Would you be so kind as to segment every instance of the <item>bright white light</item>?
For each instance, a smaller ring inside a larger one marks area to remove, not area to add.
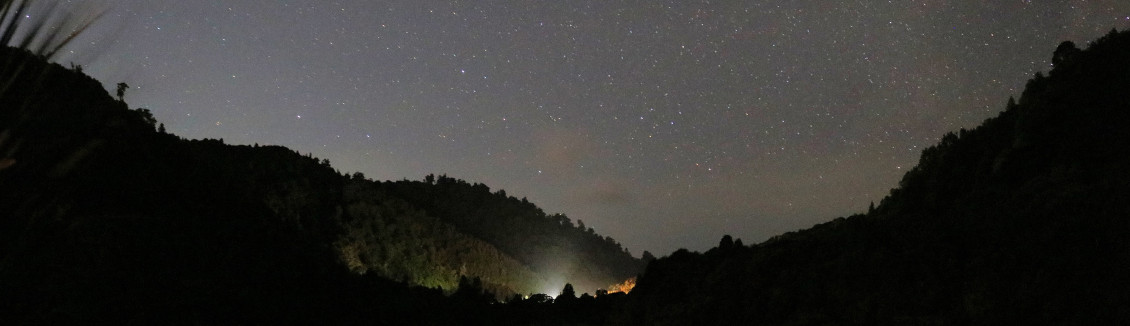
[[[543,292],[552,298],[556,298],[560,293],[561,289],[548,289],[550,290],[546,290]]]

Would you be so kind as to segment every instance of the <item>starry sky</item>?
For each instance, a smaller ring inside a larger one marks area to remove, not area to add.
[[[679,248],[701,251],[715,245],[724,233],[754,244],[775,235],[860,212],[881,199],[917,161],[921,151],[949,131],[972,127],[997,114],[1035,72],[1050,70],[1050,54],[1063,39],[1083,45],[1113,29],[1130,28],[1130,1],[500,1],[244,0],[232,1],[118,0],[95,5],[74,0],[80,10],[104,10],[104,16],[57,61],[78,63],[112,90],[117,82],[128,82],[127,103],[150,109],[170,132],[188,138],[221,138],[230,144],[276,144],[327,159],[341,172],[360,172],[375,180],[421,179],[430,172],[482,183],[536,203],[550,213],[563,213],[620,242],[638,256],[644,249],[661,256]]]

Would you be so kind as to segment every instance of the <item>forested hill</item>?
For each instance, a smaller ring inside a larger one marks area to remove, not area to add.
[[[635,276],[643,270],[645,262],[633,257],[612,238],[599,235],[591,228],[585,229],[579,220],[576,226],[567,216],[559,214],[550,215],[526,200],[509,196],[502,189],[492,193],[488,186],[443,176],[427,175],[423,181],[369,182],[356,173],[346,185],[346,216],[366,216],[348,223],[349,230],[344,242],[339,243],[351,267],[357,271],[376,270],[395,279],[405,278],[421,285],[452,288],[461,274],[483,278],[484,286],[502,296],[517,293],[552,293],[571,283],[578,291],[591,293]],[[412,268],[395,267],[403,261],[411,262]]]
[[[1112,32],[1081,50],[1068,41],[1058,46],[1053,56],[1054,70],[1031,78],[1018,101],[1009,100],[1003,112],[974,129],[944,135],[940,143],[923,151],[920,162],[880,204],[867,213],[839,219],[806,230],[782,235],[755,246],[740,246],[726,236],[718,247],[701,254],[679,251],[651,263],[630,296],[630,307],[622,317],[624,324],[796,324],[896,324],[919,325],[962,324],[993,325],[1013,324],[1098,325],[1120,324],[1130,320],[1130,216],[1130,76],[1130,32]]]
[[[612,238],[598,234],[579,220],[574,224],[567,216],[560,214],[548,214],[524,198],[520,199],[508,195],[502,190],[492,193],[488,186],[447,177],[429,175],[422,181],[384,182],[381,187],[396,197],[402,199],[451,224],[461,231],[488,242],[542,275],[548,275],[552,279],[545,289],[558,289],[568,281],[581,292],[591,292],[636,276],[644,267],[644,261],[632,257],[630,253]]]
[[[101,83],[81,73],[81,67],[63,67],[22,49],[0,47],[0,320],[76,322],[106,319],[164,320],[191,312],[201,322],[242,311],[247,323],[320,315],[318,322],[347,318],[427,316],[439,299],[436,291],[408,289],[411,284],[453,292],[463,277],[499,295],[546,292],[570,282],[604,287],[641,272],[643,264],[610,239],[573,226],[563,215],[547,215],[532,204],[490,191],[484,186],[450,187],[467,183],[442,176],[441,182],[378,182],[334,170],[328,162],[280,146],[229,145],[220,140],[186,140],[167,133],[145,109],[130,110],[124,100],[107,94]],[[525,230],[475,228],[465,223],[470,217],[481,226],[520,226]],[[134,315],[139,310],[155,316]]]

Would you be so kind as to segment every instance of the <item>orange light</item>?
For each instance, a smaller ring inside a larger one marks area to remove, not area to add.
[[[636,283],[636,278],[630,278],[619,284],[609,286],[608,294],[609,294],[622,292],[626,294],[630,292],[634,287]]]

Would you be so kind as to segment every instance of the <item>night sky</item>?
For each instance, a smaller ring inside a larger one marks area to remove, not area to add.
[[[921,151],[949,131],[970,128],[997,114],[1035,72],[1050,70],[1050,54],[1063,39],[1083,45],[1115,28],[1130,28],[1130,1],[552,1],[264,1],[121,0],[107,2],[105,16],[56,61],[79,64],[111,89],[120,81],[131,85],[125,97],[132,108],[147,107],[173,133],[188,138],[221,138],[230,144],[276,144],[327,159],[341,172],[360,172],[375,180],[421,179],[430,172],[482,183],[536,203],[550,213],[562,213],[618,240],[638,256],[644,249],[663,256],[681,247],[701,251],[715,245],[724,233],[751,243],[865,210],[871,202],[878,202],[917,161]]]

